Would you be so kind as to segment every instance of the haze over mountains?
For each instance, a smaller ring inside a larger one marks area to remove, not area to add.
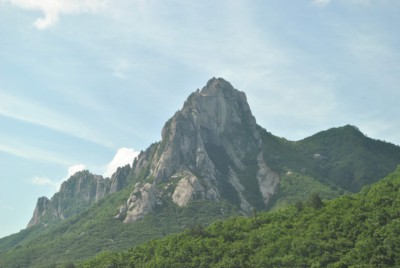
[[[118,169],[109,179],[84,171],[78,172],[68,179],[51,199],[44,197],[39,198],[35,210],[26,230],[0,240],[0,258],[8,264],[14,261],[22,266],[29,264],[40,266],[46,264],[84,259],[104,250],[123,249],[150,239],[181,230],[197,223],[205,224],[234,215],[251,215],[256,211],[275,209],[304,200],[313,193],[318,193],[323,199],[331,199],[345,193],[358,192],[363,186],[372,184],[393,171],[400,162],[400,148],[392,144],[368,138],[355,127],[350,125],[323,131],[300,141],[294,142],[275,136],[257,124],[248,104],[245,93],[235,89],[230,83],[221,78],[213,78],[203,88],[192,93],[178,112],[165,123],[162,133],[162,140],[152,144],[136,158],[132,164]]]

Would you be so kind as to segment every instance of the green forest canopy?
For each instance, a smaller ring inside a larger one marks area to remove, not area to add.
[[[349,194],[321,204],[316,196],[311,197],[308,202],[277,211],[256,214],[252,217],[235,217],[225,221],[218,221],[206,228],[201,225],[196,225],[182,233],[172,235],[160,240],[154,240],[121,253],[103,253],[84,263],[83,267],[174,267],[324,267],[332,265],[332,267],[364,266],[400,266],[400,205],[400,166],[396,171],[371,187],[365,187],[359,194]]]

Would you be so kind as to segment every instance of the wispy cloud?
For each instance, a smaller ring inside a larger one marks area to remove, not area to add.
[[[109,164],[107,164],[105,171],[103,175],[105,177],[111,177],[113,173],[117,170],[118,167],[121,167],[127,165],[127,164],[132,165],[133,161],[138,154],[139,153],[130,148],[120,148],[112,160]]]
[[[374,73],[379,74],[379,79],[383,78],[380,74],[391,73],[398,73],[400,69],[400,53],[396,49],[391,47],[389,43],[382,34],[372,32],[358,31],[348,31],[346,38],[348,40],[346,43],[348,49],[352,56],[358,61],[359,65],[370,73]]]
[[[332,0],[312,0],[312,3],[319,6],[325,6],[329,4]]]
[[[52,163],[63,165],[69,165],[71,162],[60,155],[40,149],[33,147],[21,145],[22,144],[16,145],[12,145],[3,141],[0,141],[0,151],[19,157],[30,160]]]
[[[59,184],[50,179],[46,177],[34,176],[31,180],[32,184],[42,186],[49,186],[56,189]]]
[[[98,133],[91,129],[86,125],[74,119],[59,113],[55,110],[49,109],[31,101],[16,97],[4,92],[0,91],[0,115],[38,125],[64,133],[68,134],[93,143],[109,148],[113,148],[113,144],[104,138],[100,137]]]
[[[121,59],[115,62],[116,63],[111,64],[111,68],[113,72],[113,75],[117,77],[118,78],[124,79],[128,77],[128,73],[129,71],[132,67],[132,65],[128,60],[124,59]]]
[[[11,206],[3,204],[4,203],[0,203],[0,209],[4,210],[13,211],[15,210],[15,208]]]
[[[33,10],[38,10],[44,13],[44,17],[38,18],[34,23],[35,27],[39,29],[45,29],[56,24],[59,20],[60,15],[64,14],[68,14],[85,13],[95,12],[100,9],[104,9],[106,7],[108,0],[55,0],[51,1],[47,0],[9,0],[12,4],[24,9]]]
[[[252,102],[259,118],[279,118],[283,115],[297,120],[320,123],[330,115],[336,103],[335,96],[330,85],[335,75],[325,70],[300,67],[310,65],[308,60],[316,57],[314,53],[304,55],[304,51],[292,48],[290,43],[284,43],[277,38],[278,33],[273,29],[268,27],[262,28],[255,22],[254,15],[258,12],[253,5],[245,1],[220,1],[210,11],[207,3],[203,4],[187,2],[175,6],[161,3],[156,6],[143,6],[144,12],[135,16],[120,15],[118,20],[127,19],[120,24],[130,36],[140,36],[139,45],[147,45],[155,54],[160,55],[160,59],[156,59],[152,66],[159,66],[163,59],[172,59],[180,65],[195,71],[197,77],[202,76],[207,79],[213,76],[221,76],[232,82],[234,86],[247,92]],[[201,17],[204,11],[214,19],[204,21]],[[185,19],[170,20],[170,16],[177,14]],[[213,10],[222,10],[220,16],[214,16]],[[319,0],[317,4],[328,4],[331,2]],[[129,8],[125,12],[137,9]],[[180,27],[184,21],[186,27]],[[137,27],[143,23],[146,27]],[[133,23],[138,19],[141,23]],[[147,44],[140,44],[144,40]],[[199,40],[208,40],[200,43]]]
[[[321,6],[325,6],[335,1],[335,3],[338,3],[342,5],[349,5],[362,6],[367,7],[372,5],[373,4],[391,3],[391,1],[387,1],[385,0],[381,1],[363,0],[311,0],[311,3],[315,5]]]

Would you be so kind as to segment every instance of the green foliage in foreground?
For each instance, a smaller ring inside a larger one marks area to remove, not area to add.
[[[206,228],[195,226],[182,233],[151,241],[122,253],[103,253],[81,265],[85,267],[327,267],[346,267],[350,266],[371,267],[400,266],[400,167],[397,171],[371,187],[365,188],[358,194],[346,195],[316,206],[313,202],[318,202],[317,197],[313,196],[308,203],[273,212],[256,214],[252,218],[236,217],[226,221],[219,221]]]
[[[169,234],[178,232],[196,224],[207,225],[216,220],[230,217],[236,214],[236,209],[229,204],[223,202],[218,204],[202,200],[197,200],[193,202],[185,209],[179,207],[171,202],[158,207],[155,212],[147,215],[141,220],[133,224],[125,224],[121,221],[113,218],[112,215],[117,213],[117,206],[127,199],[123,194],[129,194],[129,189],[121,193],[117,193],[102,200],[98,204],[79,214],[55,225],[43,226],[38,226],[25,230],[18,234],[3,239],[4,248],[0,248],[0,267],[72,267],[72,263],[89,258],[103,251],[116,251],[125,250],[131,247],[156,238],[161,238]]]

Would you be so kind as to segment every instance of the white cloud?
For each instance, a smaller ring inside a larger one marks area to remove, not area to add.
[[[61,181],[57,182],[57,184],[56,189],[58,190],[63,182],[66,181],[72,176],[78,172],[82,171],[86,169],[86,166],[83,164],[76,164],[74,165],[73,165],[68,168],[68,172],[66,177],[64,177]]]
[[[117,152],[112,161],[108,164],[107,163],[106,169],[103,175],[105,177],[111,177],[113,173],[117,170],[118,167],[120,167],[124,166],[128,164],[132,165],[133,161],[138,154],[139,153],[130,148],[120,148]]]
[[[57,23],[61,14],[72,14],[81,13],[96,12],[97,10],[105,8],[107,4],[108,0],[10,0],[11,3],[22,8],[30,10],[38,10],[44,12],[44,17],[37,19],[33,24],[39,29],[44,29],[52,26]]]
[[[68,168],[68,172],[67,179],[75,174],[80,171],[82,171],[86,169],[86,166],[83,164],[77,164],[75,165],[74,165]]]

